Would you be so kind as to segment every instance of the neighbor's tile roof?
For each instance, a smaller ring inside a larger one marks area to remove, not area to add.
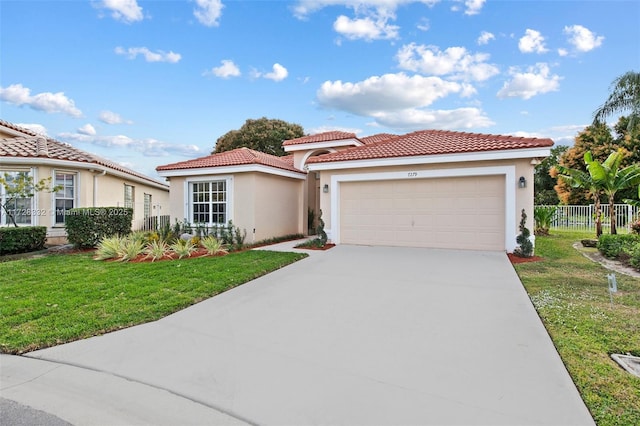
[[[21,133],[26,134],[24,135],[36,136],[39,134],[38,133],[34,131],[17,125],[13,123],[8,122],[4,120],[0,119],[0,126],[3,126]]]
[[[191,169],[228,166],[235,166],[256,164],[301,173],[305,173],[293,167],[293,156],[279,157],[250,149],[245,147],[194,159],[160,166],[155,169],[159,171],[184,169]]]
[[[340,131],[332,131],[311,135],[305,136],[298,138],[284,141],[282,146],[286,146],[320,142],[333,141],[343,140],[350,139],[357,139],[355,133],[344,132]]]
[[[134,171],[111,161],[78,149],[68,144],[39,135],[37,136],[29,136],[0,139],[0,157],[29,158],[37,159],[42,158],[70,161],[79,163],[96,164],[117,171],[128,174],[155,184],[167,187],[167,185],[151,178],[145,175]]]
[[[529,138],[510,136],[470,133],[436,130],[423,130],[414,132],[358,147],[352,148],[334,153],[311,157],[306,162],[311,163],[318,163],[413,156],[434,155],[481,152],[529,148],[548,147],[553,146],[553,140],[545,138]]]

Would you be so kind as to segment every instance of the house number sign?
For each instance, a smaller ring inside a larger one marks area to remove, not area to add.
[[[418,172],[408,172],[406,177],[413,178],[418,176]]]

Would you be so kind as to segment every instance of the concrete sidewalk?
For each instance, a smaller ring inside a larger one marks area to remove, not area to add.
[[[153,323],[28,354],[30,359],[2,356],[2,396],[51,413],[74,424],[186,424],[191,423],[228,424],[244,421],[257,424],[402,424],[583,425],[594,424],[510,263],[504,253],[373,247],[337,246]],[[94,406],[95,418],[85,417]]]

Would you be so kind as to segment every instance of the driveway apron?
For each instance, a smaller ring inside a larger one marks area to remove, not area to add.
[[[29,357],[91,369],[162,389],[255,424],[332,424],[369,425],[398,424],[585,425],[593,422],[505,253],[341,245],[303,260],[158,321],[101,336],[30,353]]]

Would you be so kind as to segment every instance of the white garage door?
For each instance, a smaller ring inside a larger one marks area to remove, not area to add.
[[[351,244],[490,250],[505,250],[505,177],[501,176],[485,176],[353,182],[341,182],[340,187],[340,243]]]

